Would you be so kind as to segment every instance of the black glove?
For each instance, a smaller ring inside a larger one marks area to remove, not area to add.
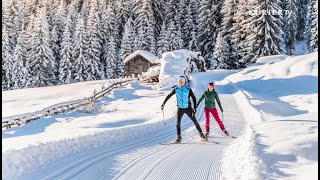
[[[194,109],[193,112],[195,115],[197,111],[197,109]]]
[[[221,109],[222,114],[224,112],[222,108]]]
[[[161,105],[161,110],[165,109],[164,108],[164,104]]]

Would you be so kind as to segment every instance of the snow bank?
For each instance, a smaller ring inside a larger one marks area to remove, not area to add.
[[[261,160],[257,151],[257,138],[253,128],[254,125],[261,122],[262,120],[261,114],[251,105],[246,96],[243,92],[237,91],[234,95],[235,100],[237,105],[239,109],[243,114],[243,118],[246,122],[246,125],[242,135],[240,136],[228,146],[224,151],[222,161],[222,179],[237,179],[242,180],[253,179],[258,180],[263,178],[260,173],[264,166],[263,162]]]
[[[177,80],[179,76],[184,75],[188,77],[189,77],[191,72],[194,72],[205,71],[205,62],[203,58],[200,54],[199,52],[194,52],[187,50],[181,49],[183,50],[178,50],[162,54],[162,58],[160,60],[161,64],[161,68],[159,78],[158,88],[164,88],[171,87],[177,84]]]
[[[19,179],[19,175],[20,176],[26,173],[30,173],[44,166],[49,163],[75,153],[84,152],[97,147],[105,146],[112,143],[119,142],[129,141],[137,138],[141,138],[151,133],[158,132],[173,127],[175,122],[172,118],[170,118],[163,121],[154,121],[136,125],[127,126],[105,130],[104,132],[96,133],[89,135],[76,137],[76,138],[61,140],[54,142],[42,143],[38,145],[29,147],[19,150],[13,150],[2,153],[2,178],[7,179]]]
[[[269,56],[261,57],[257,59],[256,63],[252,64],[255,65],[260,65],[270,63],[278,62],[283,60],[288,57],[287,55],[283,54],[281,55],[277,55]]]
[[[235,141],[224,151],[223,166],[223,175],[224,179],[278,179],[282,178],[289,179],[317,179],[318,175],[317,169],[318,165],[318,116],[318,85],[318,52],[303,55],[287,57],[283,60],[270,62],[270,57],[261,58],[259,63],[244,69],[227,77],[234,89],[235,98],[243,114],[244,118],[248,124],[243,135]]]
[[[238,82],[246,80],[258,79],[265,80],[277,78],[285,78],[283,79],[292,78],[298,76],[318,76],[318,52],[308,54],[299,56],[290,56],[283,60],[272,63],[265,64],[252,66],[248,67],[243,70],[227,78],[233,82]],[[260,58],[260,61],[265,62],[271,61],[269,56],[265,58]],[[270,87],[274,87],[271,84]]]

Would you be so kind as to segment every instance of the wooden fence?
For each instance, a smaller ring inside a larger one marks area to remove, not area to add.
[[[7,129],[16,126],[20,126],[25,124],[31,121],[39,119],[44,117],[53,115],[58,114],[65,113],[74,109],[86,106],[91,103],[94,103],[96,99],[98,99],[104,96],[110,92],[114,89],[118,87],[122,87],[123,85],[138,79],[133,76],[131,77],[127,77],[123,79],[112,80],[110,81],[114,81],[111,84],[106,87],[103,85],[101,90],[100,91],[94,90],[93,96],[86,98],[69,102],[61,103],[54,105],[53,105],[42,110],[31,113],[27,113],[25,114],[12,116],[3,118],[2,121],[2,129]]]

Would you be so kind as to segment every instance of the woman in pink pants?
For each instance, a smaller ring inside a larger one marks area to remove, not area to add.
[[[221,129],[224,133],[225,135],[229,136],[229,134],[225,129],[223,122],[220,120],[216,106],[215,101],[217,102],[221,111],[222,112],[223,112],[223,108],[222,107],[217,93],[214,89],[214,85],[212,81],[208,86],[208,90],[203,93],[197,104],[197,107],[199,107],[199,105],[204,98],[205,98],[205,107],[204,109],[206,121],[205,126],[206,132],[205,136],[207,140],[208,138],[210,126],[210,113],[211,113],[217,122]]]

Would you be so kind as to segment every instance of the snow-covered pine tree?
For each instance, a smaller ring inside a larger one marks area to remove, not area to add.
[[[7,34],[11,42],[10,43],[14,48],[16,44],[17,35],[17,31],[15,22],[16,18],[16,8],[13,0],[7,0],[2,6],[2,31],[4,26],[5,27],[6,27]]]
[[[13,60],[13,56],[12,58],[13,50],[13,46],[11,41],[10,41],[6,26],[4,26],[2,32],[2,90],[7,90],[11,88],[12,86],[12,78]]]
[[[166,4],[165,13],[164,12],[165,17],[164,18],[167,25],[169,26],[170,22],[170,21],[174,21],[174,24],[178,25],[179,23],[180,25],[180,21],[179,17],[180,19],[179,10],[179,0],[168,0]]]
[[[245,0],[239,0],[237,4],[237,6],[234,17],[234,22],[232,28],[233,33],[231,35],[232,52],[234,53],[232,55],[235,59],[235,64],[236,68],[241,68],[245,65],[239,61],[245,57],[250,59],[251,57],[248,56],[248,54],[247,50],[251,50],[247,47],[247,42],[248,42],[247,38],[252,34],[252,25],[250,21],[251,15],[253,11],[257,11],[253,8],[253,2]]]
[[[125,25],[124,32],[122,39],[122,43],[121,45],[119,59],[123,61],[125,58],[133,52],[133,44],[134,36],[133,21],[131,17],[127,20],[127,21]]]
[[[234,19],[236,9],[237,5],[237,0],[225,0],[221,11],[222,16],[221,29],[221,34],[225,43],[222,54],[224,54],[225,58],[224,58],[226,62],[224,62],[227,66],[229,68],[237,68],[238,64],[234,49],[233,48],[232,39],[231,35],[234,34],[234,30],[233,26],[235,22]]]
[[[143,3],[138,3],[136,4],[141,4],[141,8],[136,8],[136,15],[135,24],[136,26],[139,39],[139,49],[147,50],[148,51],[155,54],[156,53],[156,49],[155,28],[155,20],[153,15],[152,2],[151,0],[145,0],[141,2]],[[135,0],[138,1],[142,1],[140,0]]]
[[[50,47],[50,40],[49,25],[47,21],[46,12],[46,8],[44,7],[39,10],[39,14],[36,18],[34,26],[32,35],[31,56],[31,60],[30,65],[32,68],[32,82],[31,80],[32,87],[42,87],[52,85],[55,83],[56,78],[54,72],[55,63],[53,53]]]
[[[117,25],[116,29],[117,29],[117,37],[116,39],[117,41],[117,45],[120,49],[121,43],[122,45],[121,40],[124,35],[125,27],[126,21],[127,23],[129,16],[130,18],[130,2],[127,0],[119,0],[115,2],[115,16],[117,24],[115,25]]]
[[[173,20],[169,22],[169,24],[165,37],[165,42],[169,42],[169,49],[167,50],[171,51],[181,49],[183,48],[183,42],[181,33],[181,29],[179,25],[180,24],[176,25],[174,20]]]
[[[87,78],[87,71],[88,65],[86,55],[88,43],[88,39],[86,35],[85,26],[85,24],[82,16],[79,12],[77,20],[77,24],[75,34],[73,40],[73,48],[72,55],[74,63],[73,68],[74,66],[73,73],[73,82],[81,82],[86,80]]]
[[[53,26],[52,30],[51,28],[50,37],[50,46],[53,52],[53,54],[55,62],[54,73],[55,71],[55,76],[58,77],[59,73],[59,65],[61,57],[60,54],[60,49],[61,49],[59,45],[60,43],[58,32],[56,28],[56,26]]]
[[[79,10],[80,6],[80,0],[75,0],[70,3],[72,4],[69,4],[68,8],[67,12],[68,11],[67,15],[70,16],[71,20],[71,27],[70,31],[72,35],[74,35],[77,24],[78,12],[79,14],[80,8]]]
[[[81,15],[85,21],[87,18],[88,18],[91,5],[89,4],[91,4],[91,0],[83,0],[82,3],[81,9],[80,11],[82,15]],[[86,24],[85,25],[86,27]]]
[[[256,61],[258,57],[265,56],[280,54],[283,50],[281,46],[281,42],[282,40],[280,34],[284,32],[281,30],[282,24],[282,18],[279,14],[271,13],[267,12],[266,14],[262,13],[263,11],[270,10],[274,12],[279,12],[280,8],[278,4],[279,4],[279,0],[270,0],[266,1],[262,0],[255,0],[252,8],[257,10],[257,13],[253,13],[251,18],[247,20],[252,23],[253,29],[251,34],[246,41],[247,45],[245,50],[247,54],[246,55],[247,57],[243,56],[241,63],[245,66]]]
[[[192,14],[191,16],[188,16],[188,9],[189,1],[191,0],[179,0],[178,8],[179,6],[178,12],[179,12],[178,14],[179,24],[181,28],[181,33],[182,37],[181,37],[183,41],[183,48],[187,49],[188,45],[187,43],[189,39],[188,37],[190,37],[188,33],[189,32],[192,30],[190,24],[187,27],[187,22],[188,18],[192,18]]]
[[[26,82],[27,70],[25,66],[27,51],[24,42],[24,36],[25,34],[24,29],[20,34],[17,40],[17,44],[14,50],[13,59],[13,64],[12,75],[13,89],[20,89],[24,87],[25,87]]]
[[[53,22],[53,28],[54,26],[58,37],[57,38],[57,45],[59,48],[58,50],[60,51],[61,44],[63,37],[62,38],[63,34],[65,28],[67,15],[67,5],[66,0],[61,0],[59,4],[58,8],[52,18]]]
[[[32,60],[32,49],[33,35],[33,31],[35,20],[35,16],[32,14],[29,19],[24,36],[24,42],[26,50],[27,51],[25,65],[27,73],[26,72],[25,81],[25,86],[23,87],[29,88],[27,87],[32,87],[32,68],[30,65],[30,64]]]
[[[286,0],[285,5],[285,10],[289,11],[291,12],[285,15],[284,20],[285,26],[284,30],[285,36],[284,41],[285,39],[285,45],[287,54],[292,55],[295,48],[297,33],[297,6],[296,1],[298,0]]]
[[[112,76],[113,78],[113,73],[112,75],[108,74],[105,73],[107,72],[106,68],[108,68],[108,53],[110,53],[109,49],[111,36],[113,36],[117,34],[116,30],[116,26],[117,26],[115,13],[113,7],[114,7],[113,2],[109,2],[109,3],[107,6],[106,12],[102,14],[104,15],[102,16],[103,20],[103,39],[104,39],[102,47],[103,47],[103,51],[101,59],[102,60],[103,70],[104,77],[108,78],[108,76]],[[115,41],[116,44],[113,46],[116,48],[115,51],[116,53],[117,49],[117,42]],[[111,37],[114,39],[112,40],[116,40],[115,37]],[[112,73],[114,72],[114,68],[112,71]],[[118,56],[115,57],[118,58]],[[116,62],[116,61],[117,60],[113,61]]]
[[[197,11],[197,7],[196,0],[190,0],[190,1],[186,9],[187,9],[185,22],[182,27],[182,31],[184,44],[184,48],[196,51],[196,47],[197,45],[195,39],[194,39],[197,32],[195,31],[197,31],[196,26],[197,28],[197,15],[198,17]]]
[[[72,73],[73,68],[72,53],[73,49],[72,40],[72,36],[70,32],[71,26],[71,17],[67,15],[67,19],[65,27],[63,34],[63,39],[61,45],[61,59],[59,65],[59,77],[58,75],[59,83],[62,84],[67,84],[72,82],[72,78],[73,72]]]
[[[169,51],[170,47],[169,41],[170,39],[170,35],[171,34],[167,33],[167,28],[165,22],[163,22],[160,35],[158,39],[158,45],[157,43],[158,47],[157,52],[158,57],[161,57],[162,54],[168,51]]]
[[[86,80],[91,81],[89,80],[94,80],[101,79],[104,77],[103,70],[101,65],[101,61],[100,59],[102,51],[102,42],[101,23],[99,19],[100,19],[98,15],[98,7],[97,0],[93,0],[91,4],[90,12],[88,17],[87,24],[87,35],[89,42],[87,50],[87,64],[88,62],[87,76]]]
[[[308,47],[310,52],[318,51],[318,0],[312,0],[310,4],[310,10],[311,8],[310,17],[308,28]]]
[[[116,71],[115,71],[117,67],[116,64],[117,59],[116,48],[115,35],[111,35],[109,39],[106,54],[106,66],[105,71],[106,77],[107,79],[111,79],[116,77]],[[120,74],[122,73],[120,72],[119,72]]]
[[[220,8],[221,10],[221,1],[217,0],[201,0],[200,5],[199,11],[198,26],[198,44],[199,48],[201,51],[201,53],[205,59],[208,67],[206,68],[211,68],[209,67],[211,63],[208,63],[212,60],[213,56],[213,53],[215,44],[215,40],[218,32],[218,28],[220,27],[221,19]]]
[[[172,38],[173,42],[172,50],[176,50],[185,48],[184,47],[184,43],[183,42],[181,29],[180,25],[178,25],[178,29],[176,30],[174,34],[175,34],[174,38]]]
[[[155,1],[152,1],[153,17],[154,15],[155,23],[154,27],[155,31],[155,39],[157,40],[160,34],[161,30],[162,23],[164,22],[164,17],[165,17],[164,13],[166,6],[166,0],[159,0]]]
[[[226,69],[230,68],[226,62],[228,61],[228,57],[224,54],[229,50],[226,50],[228,47],[226,42],[224,38],[223,37],[221,31],[220,33],[219,31],[218,36],[216,39],[216,43],[214,53],[214,60],[210,63],[213,63],[210,65],[212,69]]]
[[[307,15],[306,17],[307,12],[307,8],[310,1],[313,1],[311,0],[297,0],[297,33],[296,32],[297,36],[296,39],[299,41],[305,40],[305,31],[307,27],[306,28],[307,22]]]

